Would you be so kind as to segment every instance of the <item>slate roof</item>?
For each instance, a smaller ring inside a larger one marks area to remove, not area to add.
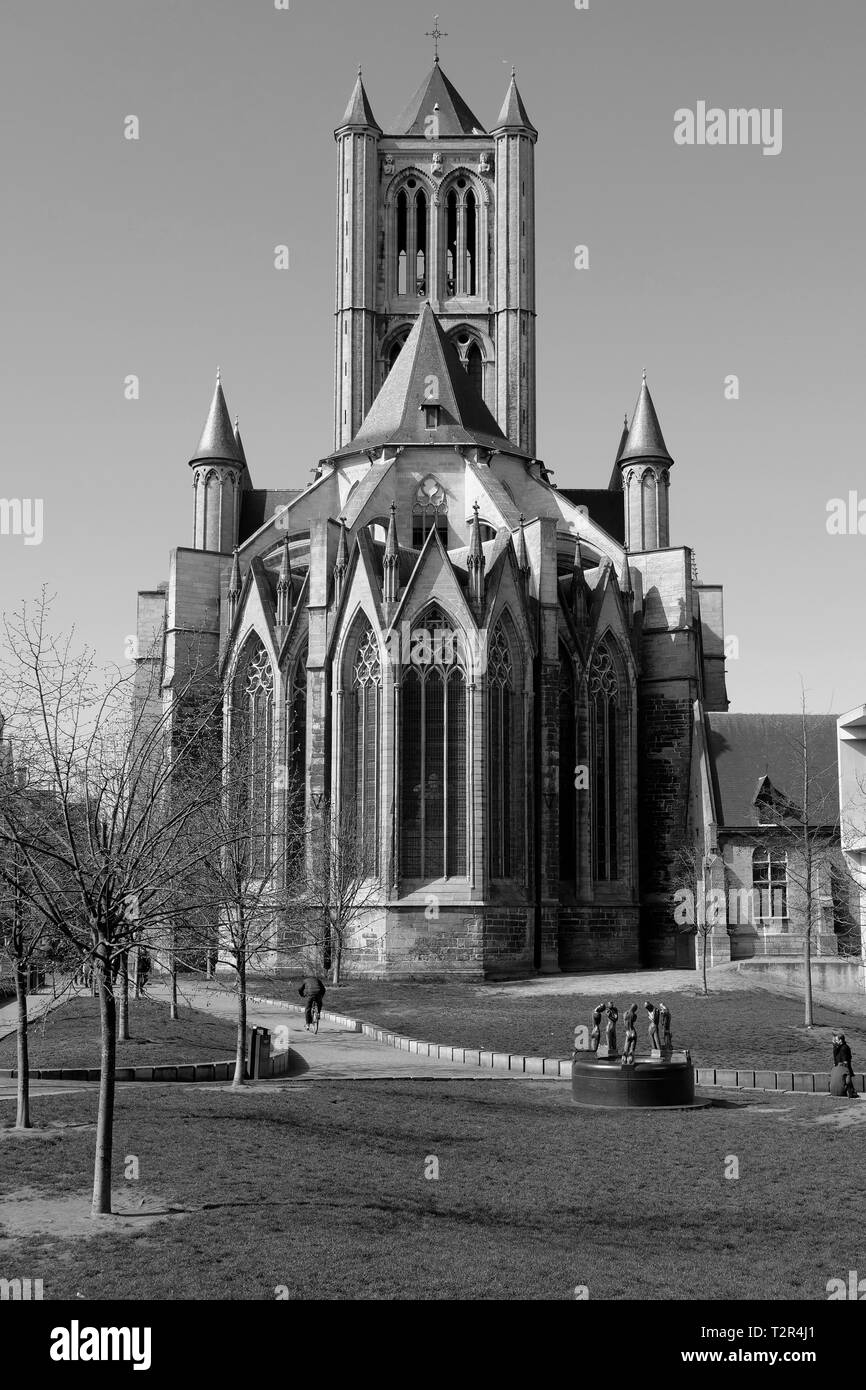
[[[373,113],[362,79],[361,73],[359,68],[358,76],[345,113],[338,130],[348,127],[365,128],[371,128],[381,133],[381,129]]]
[[[438,102],[439,138],[466,135],[487,134],[484,128],[442,70],[437,62],[388,133],[393,136],[424,136],[426,132],[425,120],[434,113],[434,107]]]
[[[529,118],[523,101],[517,86],[515,76],[512,71],[511,83],[494,130],[511,129],[518,129],[527,131],[535,135],[539,134]]]
[[[244,461],[239,452],[237,442],[225,399],[220,379],[218,374],[213,396],[205,425],[196,451],[189,463],[194,464],[210,461],[227,462],[243,468]]]
[[[332,456],[337,458],[372,449],[395,445],[477,445],[496,452],[523,455],[503,434],[484,401],[473,385],[454,348],[447,340],[428,301],[424,306],[391,371],[355,438]],[[432,377],[438,384],[439,426],[427,430],[424,403],[429,400],[429,384]]]
[[[727,828],[756,827],[760,819],[754,803],[766,776],[774,790],[797,807],[802,806],[803,794],[802,752],[797,749],[802,740],[802,716],[798,714],[736,714],[708,713],[709,743],[720,824]],[[806,715],[810,768],[810,823],[832,825],[838,819],[838,777],[835,715]]]
[[[573,489],[559,487],[558,494],[577,506],[586,506],[591,520],[601,527],[606,533],[622,545],[625,540],[625,524],[622,491],[617,492],[606,489]]]
[[[654,459],[661,460],[669,464],[673,463],[664,441],[656,411],[644,376],[640,392],[625,445],[619,456],[619,462],[623,464],[628,461],[640,459]]]

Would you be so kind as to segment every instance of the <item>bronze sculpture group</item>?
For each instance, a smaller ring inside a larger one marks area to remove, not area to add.
[[[611,1000],[598,1005],[593,1011],[590,1038],[590,1050],[602,1057],[613,1058],[617,1052],[616,1029],[620,1011]],[[655,1004],[646,1000],[644,1007],[646,1011],[648,1026],[648,1035],[652,1058],[669,1057],[673,1049],[671,1026],[671,1012],[664,1003]],[[625,1031],[625,1044],[621,1059],[621,1065],[634,1065],[637,1040],[636,1022],[638,1014],[638,1006],[633,1003],[624,1015]],[[601,1043],[602,1017],[606,1017],[605,1034],[605,1044]]]

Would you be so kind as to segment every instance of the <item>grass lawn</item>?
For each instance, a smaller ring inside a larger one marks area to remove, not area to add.
[[[178,1021],[170,1020],[168,1003],[130,999],[129,1016],[131,1041],[117,1043],[117,1065],[124,1066],[201,1062],[232,1059],[235,1051],[235,1031],[232,1024],[212,1015],[180,1006]],[[98,1067],[100,1063],[98,999],[87,997],[70,1000],[29,1026],[30,1062],[32,1069]],[[13,1033],[0,1043],[0,1067],[7,1068],[16,1066],[16,1041]]]
[[[421,1040],[451,1045],[563,1058],[570,1056],[575,1023],[591,1024],[592,1009],[603,999],[600,995],[502,995],[494,985],[355,982],[328,989],[324,1005]],[[841,1010],[815,1005],[816,1026],[810,1033],[802,1025],[803,1003],[767,991],[748,989],[713,994],[705,998],[690,992],[668,993],[665,1001],[672,1012],[674,1045],[690,1048],[695,1065],[755,1067],[828,1072],[832,1064],[831,1032],[841,1026],[852,1048],[855,1070],[866,1070],[866,1027],[861,1016],[846,1016]],[[258,979],[249,986],[251,992],[298,1002],[296,982]],[[621,1017],[632,1002],[638,1003],[638,1051],[647,1047],[644,999],[659,1000],[651,992],[639,996],[616,999]],[[648,976],[645,990],[652,991],[652,976]],[[617,1038],[625,1038],[621,1021]]]
[[[200,1087],[122,1087],[117,1096],[115,1189],[136,1188],[188,1209],[128,1236],[105,1234],[73,1242],[51,1237],[3,1238],[4,1204],[0,1204],[0,1275],[43,1277],[46,1298],[271,1299],[282,1284],[293,1298],[570,1299],[576,1285],[588,1285],[591,1299],[826,1299],[826,1280],[862,1266],[866,1211],[852,1195],[861,1187],[863,1129],[854,1103],[788,1095],[740,1100],[702,1111],[628,1115],[577,1110],[566,1086],[542,1083],[405,1081],[308,1084],[232,1092]],[[93,1133],[71,1130],[61,1136],[35,1140],[7,1138],[0,1146],[0,1193],[30,1188],[52,1195],[90,1189]],[[97,1097],[84,1093],[34,1098],[35,1123],[92,1121]],[[139,1157],[141,1184],[123,1183],[123,1162],[128,1154]],[[739,1159],[739,1179],[725,1180],[725,1163],[731,1154]],[[424,1180],[428,1156],[439,1159],[439,1181]]]

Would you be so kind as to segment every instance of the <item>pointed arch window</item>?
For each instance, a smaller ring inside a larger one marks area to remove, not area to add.
[[[289,690],[286,729],[286,762],[288,781],[289,812],[293,821],[299,822],[303,819],[305,808],[306,764],[307,653],[305,648],[298,657],[293,669]]]
[[[593,877],[598,881],[612,881],[618,878],[618,716],[620,701],[620,688],[613,656],[606,644],[602,643],[596,651],[590,670],[589,681],[591,764],[590,775],[592,818]]]
[[[241,661],[236,678],[231,729],[232,751],[232,784],[229,794],[235,799],[232,814],[236,816],[248,872],[254,877],[265,877],[272,863],[271,844],[274,722],[273,715],[274,680],[270,662],[261,641],[250,644]]]
[[[429,251],[429,201],[425,188],[419,187],[417,178],[409,178],[398,193],[394,207],[395,290],[398,295],[426,296],[429,277],[428,257]]]
[[[439,609],[426,611],[419,631],[427,640],[418,646],[413,632],[413,647],[429,654],[429,662],[411,665],[403,677],[401,695],[401,776],[400,863],[402,876],[411,880],[434,880],[467,874],[467,693],[465,668],[458,656],[453,626]]]
[[[382,668],[378,642],[371,628],[366,628],[359,641],[352,669],[345,746],[344,802],[348,798],[359,843],[369,873],[374,874],[378,868],[380,763],[381,759],[381,708]]]
[[[560,881],[575,884],[577,880],[577,769],[578,755],[574,665],[567,650],[560,646],[559,699],[559,806],[560,810],[559,839]]]
[[[477,296],[480,292],[480,269],[479,200],[468,179],[459,177],[448,193],[444,205],[445,286],[447,297]]]
[[[430,476],[422,481],[416,492],[413,508],[413,549],[422,549],[430,530],[436,529],[444,547],[448,548],[448,497],[443,487],[434,477]]]
[[[484,399],[484,363],[481,350],[477,343],[473,343],[468,350],[466,358],[466,369],[475,391]]]
[[[520,866],[519,828],[515,823],[515,786],[520,773],[519,722],[516,717],[516,697],[513,659],[504,628],[500,621],[493,634],[488,653],[488,744],[489,754],[490,818],[489,822],[490,872],[492,878],[518,877]]]

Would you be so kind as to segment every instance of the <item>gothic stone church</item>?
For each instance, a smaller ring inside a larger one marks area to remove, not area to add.
[[[382,129],[359,76],[337,133],[337,218],[334,448],[302,491],[256,486],[219,380],[191,467],[194,540],[173,552],[169,582],[138,596],[139,686],[160,675],[164,700],[189,659],[193,633],[233,711],[247,708],[274,781],[255,812],[278,826],[287,770],[301,780],[308,819],[327,806],[357,809],[376,893],[343,959],[346,975],[485,977],[611,966],[693,964],[695,939],[676,929],[671,908],[671,870],[685,843],[706,863],[717,857],[706,714],[727,709],[721,588],[697,583],[691,550],[669,535],[669,494],[672,463],[645,378],[606,486],[557,485],[536,452],[535,131],[513,75],[501,112],[488,132],[445,75],[438,60],[399,119]]]

